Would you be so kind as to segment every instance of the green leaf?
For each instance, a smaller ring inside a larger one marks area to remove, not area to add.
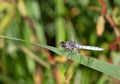
[[[111,76],[115,78],[120,79],[120,66],[119,66],[112,64],[104,62],[101,61],[90,57],[84,56],[80,54],[72,53],[74,52],[67,51],[54,47],[49,46],[36,43],[28,42],[24,40],[10,37],[4,36],[0,36],[0,38],[8,39],[13,40],[20,41],[33,44],[34,45],[42,47],[50,50],[62,56],[64,56],[72,60],[73,60],[78,63],[86,66],[93,69],[101,72]],[[68,56],[69,54],[69,58]]]

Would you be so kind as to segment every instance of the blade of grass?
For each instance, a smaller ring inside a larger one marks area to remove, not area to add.
[[[65,40],[65,31],[64,20],[63,16],[64,12],[64,0],[57,0],[55,1],[56,5],[55,3],[56,8],[55,6],[56,10],[56,15],[57,13],[56,20],[56,46],[60,47],[58,46],[60,45],[58,45],[60,41]]]
[[[79,63],[88,67],[96,70],[111,76],[115,78],[120,79],[120,66],[119,66],[112,64],[104,62],[101,61],[96,59],[81,55],[82,54],[78,54],[71,52],[62,50],[62,49],[57,48],[49,46],[36,43],[28,42],[24,40],[10,37],[4,36],[0,36],[0,38],[8,39],[18,41],[20,41],[33,44],[34,45],[49,49],[50,50],[60,55],[67,57],[69,55],[70,55],[72,56],[68,58],[72,60],[73,60],[78,63]]]
[[[105,84],[107,80],[108,76],[106,75],[102,75],[100,79],[99,79],[97,84]]]

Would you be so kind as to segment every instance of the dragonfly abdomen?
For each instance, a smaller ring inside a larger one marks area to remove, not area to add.
[[[101,48],[92,46],[88,46],[80,45],[76,44],[76,48],[83,49],[90,50],[103,51],[104,49],[105,48]]]

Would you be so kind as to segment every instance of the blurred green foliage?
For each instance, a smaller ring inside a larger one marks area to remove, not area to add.
[[[88,56],[94,57],[100,60],[118,65],[120,64],[120,47],[119,42],[120,42],[119,38],[120,38],[119,34],[120,26],[120,1],[118,0],[79,0],[0,0],[0,35],[3,35],[23,39],[29,42],[35,42],[52,46],[59,47],[59,42],[63,40],[70,40],[75,41],[81,44],[94,46],[105,47],[105,52],[100,52],[88,51],[80,50],[81,54]],[[68,80],[65,80],[64,73],[62,69],[62,64],[66,62],[66,58],[61,57],[48,50],[29,44],[20,42],[0,39],[0,84],[119,84],[120,81],[111,77],[105,75],[92,69],[90,69],[84,66],[76,64],[72,64],[76,66],[73,71],[69,71],[73,74],[68,76]]]

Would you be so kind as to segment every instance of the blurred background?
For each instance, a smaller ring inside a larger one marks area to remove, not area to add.
[[[21,39],[25,40],[29,42],[34,42],[51,46],[58,47],[59,49],[59,42],[62,41],[72,40],[80,44],[87,45],[96,46],[105,48],[105,52],[99,52],[80,50],[81,54],[101,60],[106,62],[111,63],[118,65],[120,64],[120,43],[119,45],[120,39],[120,0],[0,0],[0,35],[4,35],[7,36]],[[60,56],[46,49],[40,48],[39,46],[35,46],[31,44],[23,43],[23,42],[0,39],[0,84],[120,84],[120,81],[109,76],[101,73],[92,69],[86,67],[79,64],[71,63],[70,67],[74,67],[73,69],[69,68],[68,70],[67,79],[65,79],[64,72],[64,64],[67,60],[64,56]]]

